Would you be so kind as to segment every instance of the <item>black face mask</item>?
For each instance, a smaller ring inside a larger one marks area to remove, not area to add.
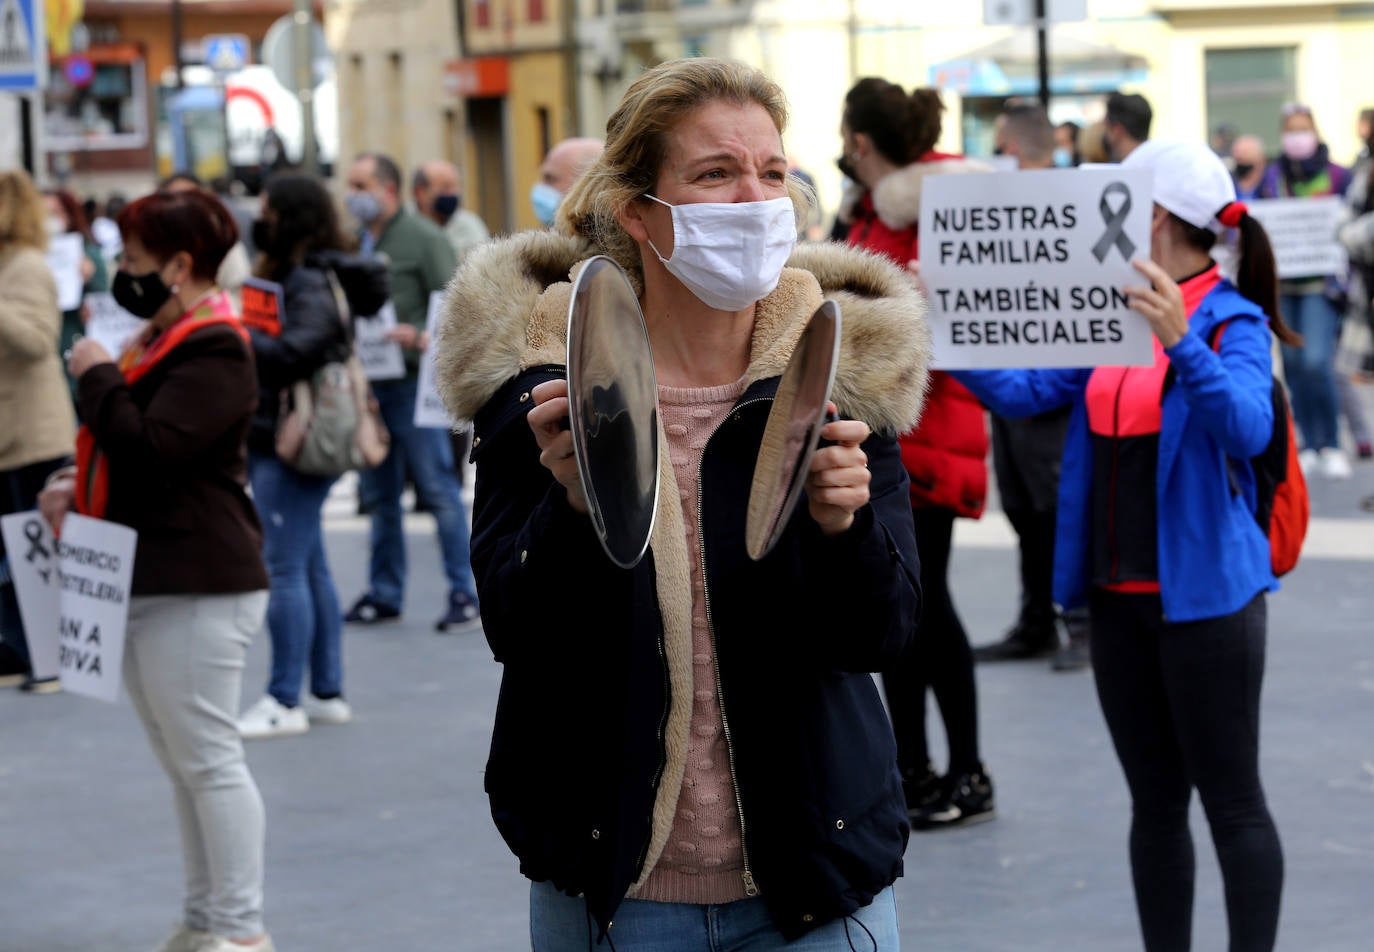
[[[1249,177],[1255,171],[1256,167],[1254,164],[1246,163],[1237,163],[1234,170],[1237,178],[1243,179]]]
[[[444,194],[436,197],[433,202],[433,211],[442,221],[446,222],[454,215],[461,205],[460,197],[455,194]]]
[[[995,146],[993,150],[993,155],[996,157],[1000,157],[1005,155],[1005,148],[1001,146]]]
[[[861,184],[857,172],[849,161],[847,155],[842,155],[836,160],[836,164],[842,175],[852,181]]]
[[[118,305],[126,311],[140,318],[149,319],[158,313],[166,302],[171,298],[172,292],[157,270],[135,276],[121,269],[116,272],[111,285],[111,294]]]

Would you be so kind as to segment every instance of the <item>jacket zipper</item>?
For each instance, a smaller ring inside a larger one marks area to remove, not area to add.
[[[656,733],[657,737],[658,762],[651,780],[651,786],[657,799],[657,790],[666,765],[666,757],[664,739],[665,726],[669,715],[671,704],[671,685],[667,662],[663,631],[660,629],[657,645],[662,675],[665,701],[659,720]],[[653,837],[653,823],[651,814],[649,833],[645,840],[636,865],[636,880],[643,874],[643,869]]]
[[[711,442],[727,421],[722,421],[712,432],[703,446],[702,457],[698,465],[697,522],[704,602],[708,633],[711,640],[714,677],[721,714],[723,733],[726,745],[731,784],[741,828],[741,850],[743,865],[742,877],[747,897],[757,896],[759,892],[749,861],[746,823],[741,796],[736,776],[735,757],[731,732],[726,709],[710,603],[709,584],[706,569],[705,539],[702,531],[703,502],[702,479],[705,456]],[[742,408],[754,403],[767,402],[763,397],[736,406],[727,417],[737,415]]]

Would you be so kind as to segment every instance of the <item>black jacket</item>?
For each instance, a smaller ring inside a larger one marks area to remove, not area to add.
[[[352,352],[352,332],[342,322],[326,270],[333,267],[353,314],[375,314],[387,296],[389,281],[384,263],[333,252],[309,255],[300,265],[293,265],[277,279],[283,285],[284,303],[280,334],[273,337],[256,328],[249,328],[259,376],[259,400],[248,443],[254,452],[273,453],[282,391],[298,381],[309,377],[324,364],[346,360]]]
[[[564,374],[560,363],[526,364],[476,408],[460,390],[495,367],[481,342],[505,338],[508,330],[462,326],[483,302],[468,299],[440,330],[439,381],[454,412],[474,416],[477,480],[471,553],[488,641],[504,670],[486,778],[494,819],[527,877],[585,897],[602,930],[650,861],[665,802],[670,824],[682,771],[674,772],[674,712],[690,711],[690,634],[686,635],[688,690],[676,686],[672,657],[683,642],[663,592],[684,589],[690,569],[680,523],[656,533],[649,554],[634,570],[617,569],[603,553],[588,518],[575,512],[544,466],[525,420],[531,387]],[[919,613],[918,565],[905,473],[892,427],[868,440],[872,500],[846,534],[824,538],[802,502],[777,548],[757,564],[744,551],[744,524],[753,466],[779,376],[762,371],[706,445],[701,468],[701,537],[724,713],[739,797],[746,867],[780,931],[791,939],[865,905],[899,876],[909,830],[891,730],[870,673],[888,666],[908,647]],[[893,303],[893,329],[912,332],[913,345],[872,335],[911,363],[872,373],[919,399],[925,380],[919,308]],[[774,293],[808,316],[821,297],[814,277],[798,272]],[[481,277],[500,295],[501,275],[480,275],[493,251],[484,250],[461,271],[448,297],[452,305]],[[559,285],[523,337],[533,341],[560,325],[566,302]],[[889,289],[910,287],[888,264],[842,250]],[[781,369],[792,344],[780,343],[772,358],[763,340],[755,369]],[[525,248],[524,275],[537,274],[542,250]],[[866,402],[836,393],[843,414]],[[842,376],[851,385],[868,373],[852,365]],[[445,380],[445,368],[462,365],[467,378]],[[662,507],[679,498],[665,487]]]

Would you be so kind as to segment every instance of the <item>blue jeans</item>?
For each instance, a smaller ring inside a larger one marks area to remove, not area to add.
[[[1338,429],[1338,405],[1333,367],[1335,347],[1339,333],[1341,316],[1334,305],[1323,293],[1281,294],[1280,309],[1288,324],[1305,339],[1302,347],[1282,347],[1285,378],[1290,392],[1293,415],[1305,449],[1317,450],[1339,446]]]
[[[893,889],[889,887],[851,917],[826,924],[787,944],[772,923],[764,903],[753,898],[722,905],[699,905],[626,899],[617,910],[609,937],[617,952],[807,952],[896,952],[900,947]],[[597,948],[610,949],[610,945],[595,946],[597,929],[587,912],[585,900],[566,896],[549,883],[532,883],[530,913],[532,952],[588,952]]]
[[[467,514],[458,483],[448,433],[441,428],[416,428],[413,422],[418,383],[413,379],[373,383],[373,389],[391,438],[391,451],[379,466],[360,475],[360,494],[371,515],[370,596],[378,603],[401,611],[403,605],[407,566],[401,500],[407,470],[421,496],[428,502],[437,524],[437,532],[450,593],[464,592],[475,600],[476,596],[470,565],[470,533]]]
[[[321,518],[322,507],[334,479],[304,475],[287,466],[275,456],[250,453],[250,476],[254,497],[264,528],[264,557],[270,577],[270,595],[266,614],[272,642],[272,658],[268,693],[285,706],[298,706],[307,662],[310,669],[312,693],[318,696],[336,696],[342,693],[342,623],[339,600],[324,551]]]

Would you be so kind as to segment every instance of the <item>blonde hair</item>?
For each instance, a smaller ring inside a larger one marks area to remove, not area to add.
[[[0,172],[0,252],[8,251],[14,246],[24,246],[43,251],[47,249],[46,207],[42,196],[27,172],[21,169]]]
[[[781,88],[758,69],[709,57],[670,61],[649,69],[632,84],[607,124],[604,150],[598,160],[573,184],[559,208],[555,226],[561,231],[589,239],[633,275],[642,271],[639,245],[620,226],[617,215],[632,203],[653,191],[667,152],[669,132],[698,108],[716,100],[738,105],[758,104],[768,113],[781,137],[788,123],[788,106]],[[809,187],[789,174],[786,186],[796,208],[799,225],[807,218],[813,201]]]

